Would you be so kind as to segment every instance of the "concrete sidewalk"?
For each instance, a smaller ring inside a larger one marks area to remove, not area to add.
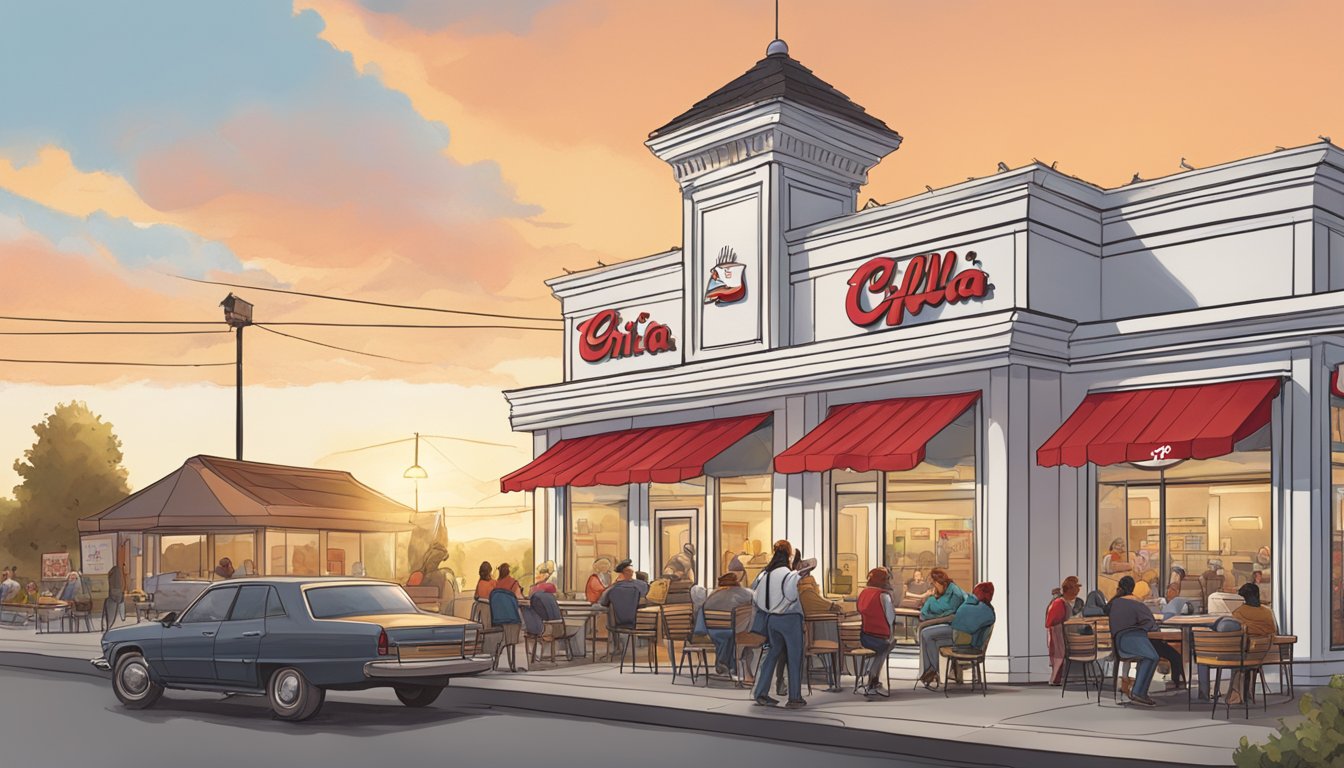
[[[1208,705],[1187,712],[1185,693],[1156,696],[1160,706],[1152,709],[1115,705],[1107,694],[1101,707],[1079,687],[1060,698],[1060,689],[1039,685],[990,685],[987,697],[953,687],[950,697],[914,688],[912,659],[894,660],[891,698],[868,701],[849,693],[850,677],[843,693],[824,692],[818,683],[805,710],[753,707],[748,693],[721,679],[693,687],[687,674],[674,683],[667,667],[660,674],[620,672],[611,664],[538,665],[526,673],[498,672],[454,680],[449,697],[455,703],[468,703],[657,725],[853,749],[870,750],[987,765],[1058,766],[1131,766],[1138,765],[1229,766],[1240,736],[1263,742],[1281,717],[1297,715],[1297,703],[1277,694],[1269,696],[1269,712],[1253,706],[1249,722],[1235,706],[1230,720],[1210,718]],[[99,654],[99,634],[39,635],[23,630],[0,630],[0,665],[99,675],[86,661]]]

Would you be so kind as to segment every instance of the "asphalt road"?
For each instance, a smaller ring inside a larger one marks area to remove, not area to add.
[[[415,710],[402,707],[390,691],[329,692],[323,711],[311,721],[295,724],[273,720],[263,698],[170,691],[150,710],[132,711],[120,707],[107,679],[0,667],[0,768],[34,768],[49,766],[228,768],[259,766],[313,765],[325,768],[383,768],[459,766],[482,768],[595,768],[694,768],[724,764],[733,768],[810,768],[841,763],[848,768],[945,768],[959,764],[899,759],[885,754],[831,750],[708,733],[537,714],[498,708],[454,707],[448,693],[430,708]]]

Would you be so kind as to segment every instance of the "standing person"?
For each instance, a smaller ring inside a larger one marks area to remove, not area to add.
[[[716,611],[733,612],[740,606],[752,603],[753,595],[751,590],[741,586],[735,574],[729,572],[719,577],[716,590],[706,597],[697,615],[702,623],[704,611]],[[715,644],[716,652],[716,674],[724,675],[735,668],[736,654],[736,634],[749,632],[751,625],[751,612],[743,611],[738,617],[739,622],[733,630],[715,629],[707,630],[707,634]]]
[[[1133,596],[1135,585],[1134,577],[1126,575],[1120,579],[1115,596],[1109,604],[1110,627],[1115,647],[1121,656],[1139,659],[1135,675],[1135,679],[1128,696],[1133,703],[1148,707],[1157,706],[1148,694],[1159,658],[1158,652],[1149,638],[1147,633],[1157,628],[1151,609]]]
[[[762,706],[773,706],[779,702],[767,694],[769,683],[777,666],[787,659],[789,695],[786,707],[792,709],[801,708],[807,704],[801,695],[801,677],[804,646],[803,615],[798,592],[799,574],[789,568],[794,547],[784,539],[775,542],[772,557],[753,584],[754,602],[757,609],[765,614],[769,649],[753,690],[755,704]]]
[[[947,625],[966,598],[965,592],[953,582],[946,570],[936,566],[930,572],[933,594],[925,600],[920,610],[921,623],[918,632],[918,642],[924,662],[920,680],[928,689],[936,688],[938,684],[937,648],[950,643],[952,631]]]
[[[860,644],[874,653],[867,669],[867,683],[862,686],[864,695],[889,696],[881,681],[881,674],[886,665],[893,644],[891,640],[893,634],[895,615],[890,586],[890,575],[884,568],[874,568],[867,574],[867,585],[858,596],[857,605],[862,621]]]
[[[1045,624],[1048,634],[1048,650],[1051,666],[1050,685],[1055,686],[1061,685],[1065,666],[1066,646],[1064,631],[1064,622],[1083,611],[1082,602],[1078,596],[1081,590],[1081,585],[1077,576],[1069,576],[1062,583],[1060,589],[1061,594],[1051,602],[1047,610]]]
[[[588,578],[585,587],[585,597],[591,605],[597,603],[606,589],[612,584],[611,572],[613,563],[606,557],[594,560],[593,571]]]
[[[488,561],[483,561],[478,568],[478,582],[476,586],[474,594],[476,599],[481,600],[488,600],[491,592],[496,588],[497,582],[493,579],[492,574],[493,569],[491,565]]]
[[[523,595],[523,590],[521,585],[516,578],[511,576],[511,566],[507,563],[501,563],[498,567],[498,576],[495,586],[496,589],[503,589],[512,592],[516,598],[522,599]]]

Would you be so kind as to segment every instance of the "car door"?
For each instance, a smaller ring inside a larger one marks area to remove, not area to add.
[[[171,682],[202,682],[213,683],[215,679],[214,646],[217,633],[228,613],[238,591],[236,586],[212,588],[203,593],[183,614],[179,619],[163,631],[161,644],[165,674]]]
[[[247,585],[240,587],[227,620],[221,623],[214,643],[215,673],[222,684],[237,683],[252,687],[258,687],[257,661],[261,642],[265,632],[265,618],[268,595],[271,588],[265,585]]]

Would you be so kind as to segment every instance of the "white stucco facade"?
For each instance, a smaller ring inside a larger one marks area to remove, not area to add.
[[[782,98],[744,106],[649,139],[650,150],[670,163],[683,196],[684,248],[550,280],[566,321],[564,382],[508,392],[513,429],[533,433],[537,455],[561,440],[631,428],[769,413],[776,455],[814,429],[837,404],[978,391],[975,553],[977,578],[995,583],[999,622],[989,649],[989,670],[997,679],[1042,680],[1048,672],[1043,614],[1050,588],[1072,573],[1091,586],[1098,569],[1096,467],[1039,467],[1035,453],[1090,392],[1268,377],[1284,380],[1272,417],[1272,606],[1283,628],[1299,636],[1296,673],[1304,681],[1344,672],[1344,650],[1331,649],[1331,564],[1330,372],[1344,356],[1344,152],[1326,144],[1310,145],[1106,191],[1036,164],[856,212],[857,194],[870,168],[899,145],[899,137]],[[992,287],[985,296],[906,313],[898,325],[858,326],[845,315],[847,284],[860,266],[881,255],[906,270],[914,257],[950,251],[963,256],[973,250]],[[789,539],[830,568],[828,480],[824,473],[773,474],[772,537]],[[677,345],[674,350],[591,362],[579,357],[580,325],[605,308],[667,325]],[[565,563],[565,490],[536,490],[537,556]],[[749,298],[728,308],[703,301],[708,274],[726,245],[745,266]],[[647,483],[629,485],[629,552],[637,567],[654,570]],[[695,534],[699,552],[718,553],[711,482],[706,517]],[[702,567],[698,580],[712,586],[715,574]]]

